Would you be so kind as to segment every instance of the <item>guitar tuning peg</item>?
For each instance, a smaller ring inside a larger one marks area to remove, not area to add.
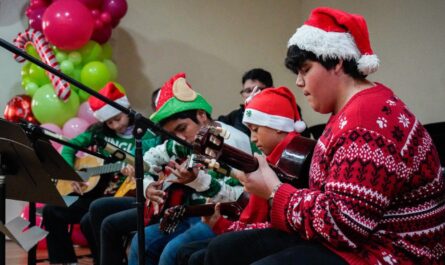
[[[224,139],[228,139],[230,137],[230,133],[229,131],[225,129],[220,127],[216,127],[215,129],[219,136],[223,137]]]
[[[220,165],[216,160],[217,159],[207,159],[206,163],[207,163],[209,168],[213,169],[217,169],[221,166]]]

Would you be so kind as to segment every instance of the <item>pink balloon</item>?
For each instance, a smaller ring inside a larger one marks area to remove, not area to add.
[[[86,120],[76,117],[69,119],[64,125],[62,131],[63,131],[63,135],[69,138],[73,138],[83,132],[88,128],[89,124]]]
[[[98,122],[98,120],[94,117],[93,112],[88,102],[86,101],[85,100],[79,107],[77,115],[79,118],[83,119],[89,123],[90,124],[92,124]]]
[[[112,33],[112,29],[111,25],[107,24],[103,24],[101,28],[96,28],[91,38],[93,40],[101,44],[103,44],[107,42],[110,38]]]
[[[45,123],[40,125],[41,127],[50,131],[56,134],[60,135],[64,134],[62,132],[62,130],[58,125],[51,123]],[[53,147],[57,150],[59,150],[62,146],[63,145],[59,143],[54,141],[50,141]]]
[[[104,0],[103,7],[102,11],[108,12],[111,16],[113,20],[120,20],[126,13],[128,8],[126,0]]]
[[[44,35],[50,43],[63,50],[75,50],[85,45],[92,35],[94,27],[94,22],[90,10],[83,4],[76,0],[60,0],[51,4],[44,13],[42,19],[42,26]]]

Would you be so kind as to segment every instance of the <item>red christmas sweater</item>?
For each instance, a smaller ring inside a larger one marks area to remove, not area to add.
[[[249,201],[247,205],[243,210],[238,221],[231,221],[223,217],[220,217],[215,224],[212,229],[216,234],[220,234],[231,231],[238,231],[252,229],[259,229],[266,228],[270,227],[269,216],[269,206],[267,200],[264,199],[253,194],[249,194]],[[275,147],[271,154],[267,156],[267,161],[271,164],[277,164],[282,154],[287,146],[293,138],[299,135],[295,132],[291,132]]]
[[[271,215],[272,227],[295,232],[305,239],[320,241],[351,264],[445,264],[445,184],[441,173],[438,155],[431,138],[423,127],[402,101],[394,95],[392,91],[378,83],[375,87],[364,90],[353,96],[340,112],[330,118],[323,134],[317,143],[311,165],[309,189],[298,189],[286,184],[282,185],[275,195]]]

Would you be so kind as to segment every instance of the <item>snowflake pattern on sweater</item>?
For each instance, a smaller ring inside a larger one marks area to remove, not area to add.
[[[375,87],[364,90],[353,96],[340,112],[331,117],[322,135],[317,143],[311,165],[309,189],[296,189],[286,184],[281,186],[275,196],[271,217],[272,226],[285,230],[298,232],[304,239],[318,239],[351,264],[444,264],[445,256],[445,186],[437,152],[428,133],[400,99],[395,96],[392,91],[378,83]]]

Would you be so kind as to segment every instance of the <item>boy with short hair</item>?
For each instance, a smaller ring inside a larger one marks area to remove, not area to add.
[[[253,230],[222,235],[211,242],[206,257],[206,264],[331,264],[445,264],[445,183],[442,175],[438,154],[427,132],[407,106],[388,88],[381,84],[369,80],[365,77],[378,69],[379,61],[371,48],[365,19],[361,16],[326,7],[321,7],[313,10],[309,18],[289,40],[286,66],[297,75],[296,85],[300,88],[314,110],[331,116],[322,135],[319,139],[312,159],[308,189],[297,189],[281,182],[260,156],[260,169],[250,174],[244,184],[247,191],[272,200],[271,219],[272,229]],[[235,257],[233,261],[226,258],[228,254]]]
[[[184,73],[179,73],[166,82],[160,90],[156,102],[156,112],[151,116],[151,120],[157,123],[169,132],[191,143],[201,128],[213,122],[211,118],[212,107],[202,96],[194,91],[187,82]],[[204,196],[215,201],[235,201],[243,191],[237,180],[208,171],[200,170],[189,171],[174,161],[175,158],[182,158],[186,152],[184,148],[171,140],[167,140],[144,154],[144,160],[154,168],[172,162],[172,166],[168,168],[174,176],[167,179],[171,181],[186,185],[195,191],[186,198],[186,203],[195,204],[204,202]],[[213,232],[196,217],[190,217],[183,220],[175,231],[168,235],[159,230],[159,223],[150,225],[145,228],[145,244],[147,264],[173,264],[177,249],[184,243],[207,238],[213,236]],[[156,181],[144,179],[144,188],[146,197],[155,208],[155,211],[159,209],[159,205],[163,203],[165,193],[162,189],[162,185],[166,185],[169,181]],[[219,121],[218,125],[229,132],[230,136],[226,143],[251,154],[250,142],[247,136],[238,130]],[[132,241],[128,264],[137,264],[137,234]]]
[[[267,162],[276,166],[288,144],[305,129],[305,124],[301,120],[294,95],[287,87],[279,87],[277,88],[267,88],[255,95],[246,103],[245,110],[243,117],[243,123],[248,127],[251,132],[251,140],[267,157]],[[219,202],[215,207],[215,213],[211,216],[207,217],[203,217],[205,223],[207,223],[217,235],[232,231],[239,231],[253,229],[261,229],[270,227],[269,209],[270,209],[267,199],[259,197],[254,194],[250,194],[248,203],[242,212],[238,221],[231,221],[221,215]],[[178,264],[200,264],[204,262],[205,249],[207,243],[201,242],[196,242],[185,246],[179,250],[177,258]]]

